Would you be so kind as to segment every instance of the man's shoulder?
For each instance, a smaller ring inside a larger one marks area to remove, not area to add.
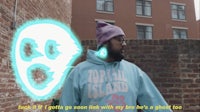
[[[132,62],[125,60],[120,61],[123,62],[121,63],[127,65],[131,66],[135,66],[136,65]]]
[[[89,64],[88,61],[85,60],[81,62],[76,65],[77,66],[86,66],[84,65]]]
[[[80,68],[78,69],[86,67],[91,65],[91,63],[89,63],[89,62],[85,60],[86,61],[83,61],[79,63],[74,67],[76,68]]]
[[[128,68],[131,67],[129,68],[139,69],[139,67],[134,63],[126,60],[122,60],[121,62],[123,66],[126,66],[124,67]]]

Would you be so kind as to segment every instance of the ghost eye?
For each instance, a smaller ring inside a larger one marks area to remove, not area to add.
[[[22,60],[26,61],[30,61],[34,58],[41,56],[43,55],[35,49],[39,47],[38,46],[34,40],[30,38],[24,38],[21,43],[20,46],[20,55]]]
[[[52,60],[57,58],[56,57],[60,54],[60,53],[57,48],[57,46],[58,46],[60,45],[55,42],[57,41],[52,40],[48,40],[45,45],[45,53],[47,57],[48,58]]]

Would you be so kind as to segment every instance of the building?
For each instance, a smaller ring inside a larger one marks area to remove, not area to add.
[[[197,26],[197,22],[195,18],[194,0],[125,0],[127,1],[119,0],[89,0],[85,1],[77,0],[73,0],[72,7],[72,28],[81,40],[90,39],[95,39],[96,27],[95,21],[99,20],[103,20],[110,23],[114,24],[123,28],[123,29],[126,34],[127,39],[200,39],[198,32]]]

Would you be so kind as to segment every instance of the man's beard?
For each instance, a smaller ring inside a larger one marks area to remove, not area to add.
[[[113,50],[111,43],[109,43],[107,48],[108,52],[108,56],[116,61],[122,61],[120,60],[124,59],[124,55],[122,54],[120,50],[119,51]]]

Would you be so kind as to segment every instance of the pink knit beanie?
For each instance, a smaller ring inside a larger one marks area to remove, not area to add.
[[[97,21],[96,32],[97,43],[98,45],[97,44],[98,47],[104,43],[105,42],[109,40],[114,37],[119,36],[121,36],[119,35],[123,36],[125,35],[123,31],[120,27],[113,25],[110,24],[102,21]]]

